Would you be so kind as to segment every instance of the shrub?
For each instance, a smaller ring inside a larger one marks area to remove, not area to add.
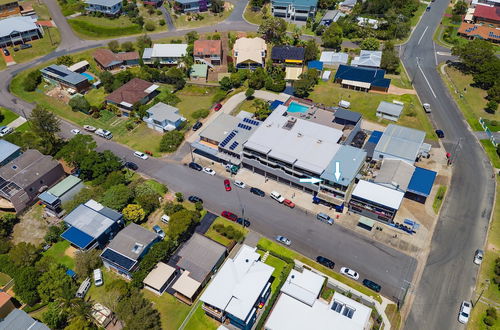
[[[193,117],[192,118],[196,120],[202,118],[206,118],[209,114],[210,111],[207,109],[201,109],[194,111],[191,116]]]
[[[183,194],[180,192],[176,192],[175,195],[177,202],[182,203],[184,200]]]
[[[159,148],[161,152],[174,152],[180,145],[184,139],[184,134],[178,131],[171,131],[164,134],[160,143],[160,147]]]
[[[165,214],[169,216],[175,213],[184,209],[184,207],[182,204],[178,204],[170,201],[165,204],[164,209],[163,209]]]
[[[148,31],[154,31],[155,29],[155,23],[152,21],[147,21],[146,23],[145,21],[144,28]]]
[[[496,322],[496,320],[489,316],[485,316],[487,317],[484,317],[483,322],[488,326],[493,326]]]
[[[218,103],[222,101],[226,96],[226,92],[222,90],[218,90],[213,96],[212,101],[214,103]]]
[[[159,21],[159,25],[162,26],[164,26],[166,23],[165,19],[160,19]]]
[[[28,92],[32,92],[36,90],[37,86],[41,83],[42,79],[41,71],[37,70],[32,70],[26,77],[23,82],[24,90]]]

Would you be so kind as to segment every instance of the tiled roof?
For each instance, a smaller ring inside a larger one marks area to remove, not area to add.
[[[133,51],[135,52],[114,53],[108,49],[97,49],[93,55],[95,60],[104,67],[108,67],[117,64],[121,63],[123,61],[134,60],[138,60],[139,56],[138,52]]]
[[[194,43],[194,48],[193,53],[195,56],[198,55],[220,55],[222,50],[222,44],[221,40],[196,40]]]
[[[488,40],[493,40],[500,41],[500,29],[494,28],[478,25],[463,22],[458,30],[458,34],[461,34],[472,37],[477,37]]]
[[[500,7],[496,6],[477,5],[474,12],[474,17],[486,19],[490,20],[495,21],[500,24]]]
[[[106,98],[106,100],[119,104],[125,102],[132,105],[141,100],[147,96],[152,92],[145,91],[149,88],[154,85],[154,84],[138,78],[134,78],[110,94]]]

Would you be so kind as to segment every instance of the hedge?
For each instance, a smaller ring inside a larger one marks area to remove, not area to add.
[[[107,27],[97,26],[82,20],[68,20],[68,22],[74,30],[88,36],[95,37],[111,37],[118,36],[135,34],[139,34],[143,31],[141,26],[135,24],[128,27]]]
[[[41,302],[32,306],[26,305],[23,309],[24,312],[29,313],[36,311],[48,305],[48,302]]]
[[[294,261],[294,259],[280,254],[275,252],[276,251],[269,250],[263,246],[259,243],[258,242],[257,247],[258,249],[269,252],[269,254],[282,260],[289,264],[295,264]]]

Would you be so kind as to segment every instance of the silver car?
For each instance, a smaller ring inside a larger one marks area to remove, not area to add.
[[[484,254],[483,250],[477,249],[475,252],[474,259],[474,263],[478,265],[480,265],[481,264],[483,260]]]
[[[278,242],[288,246],[292,245],[291,244],[291,240],[283,236],[279,235],[275,237],[276,241],[278,241]]]

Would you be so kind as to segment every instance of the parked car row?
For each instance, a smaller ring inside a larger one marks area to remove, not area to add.
[[[229,220],[237,223],[245,227],[249,227],[251,224],[249,220],[239,217],[235,214],[231,212],[227,211],[223,211],[221,214],[221,216]]]
[[[112,139],[113,136],[111,132],[107,130],[99,128],[89,125],[83,125],[84,129],[87,131],[95,133],[97,135],[109,140]]]

